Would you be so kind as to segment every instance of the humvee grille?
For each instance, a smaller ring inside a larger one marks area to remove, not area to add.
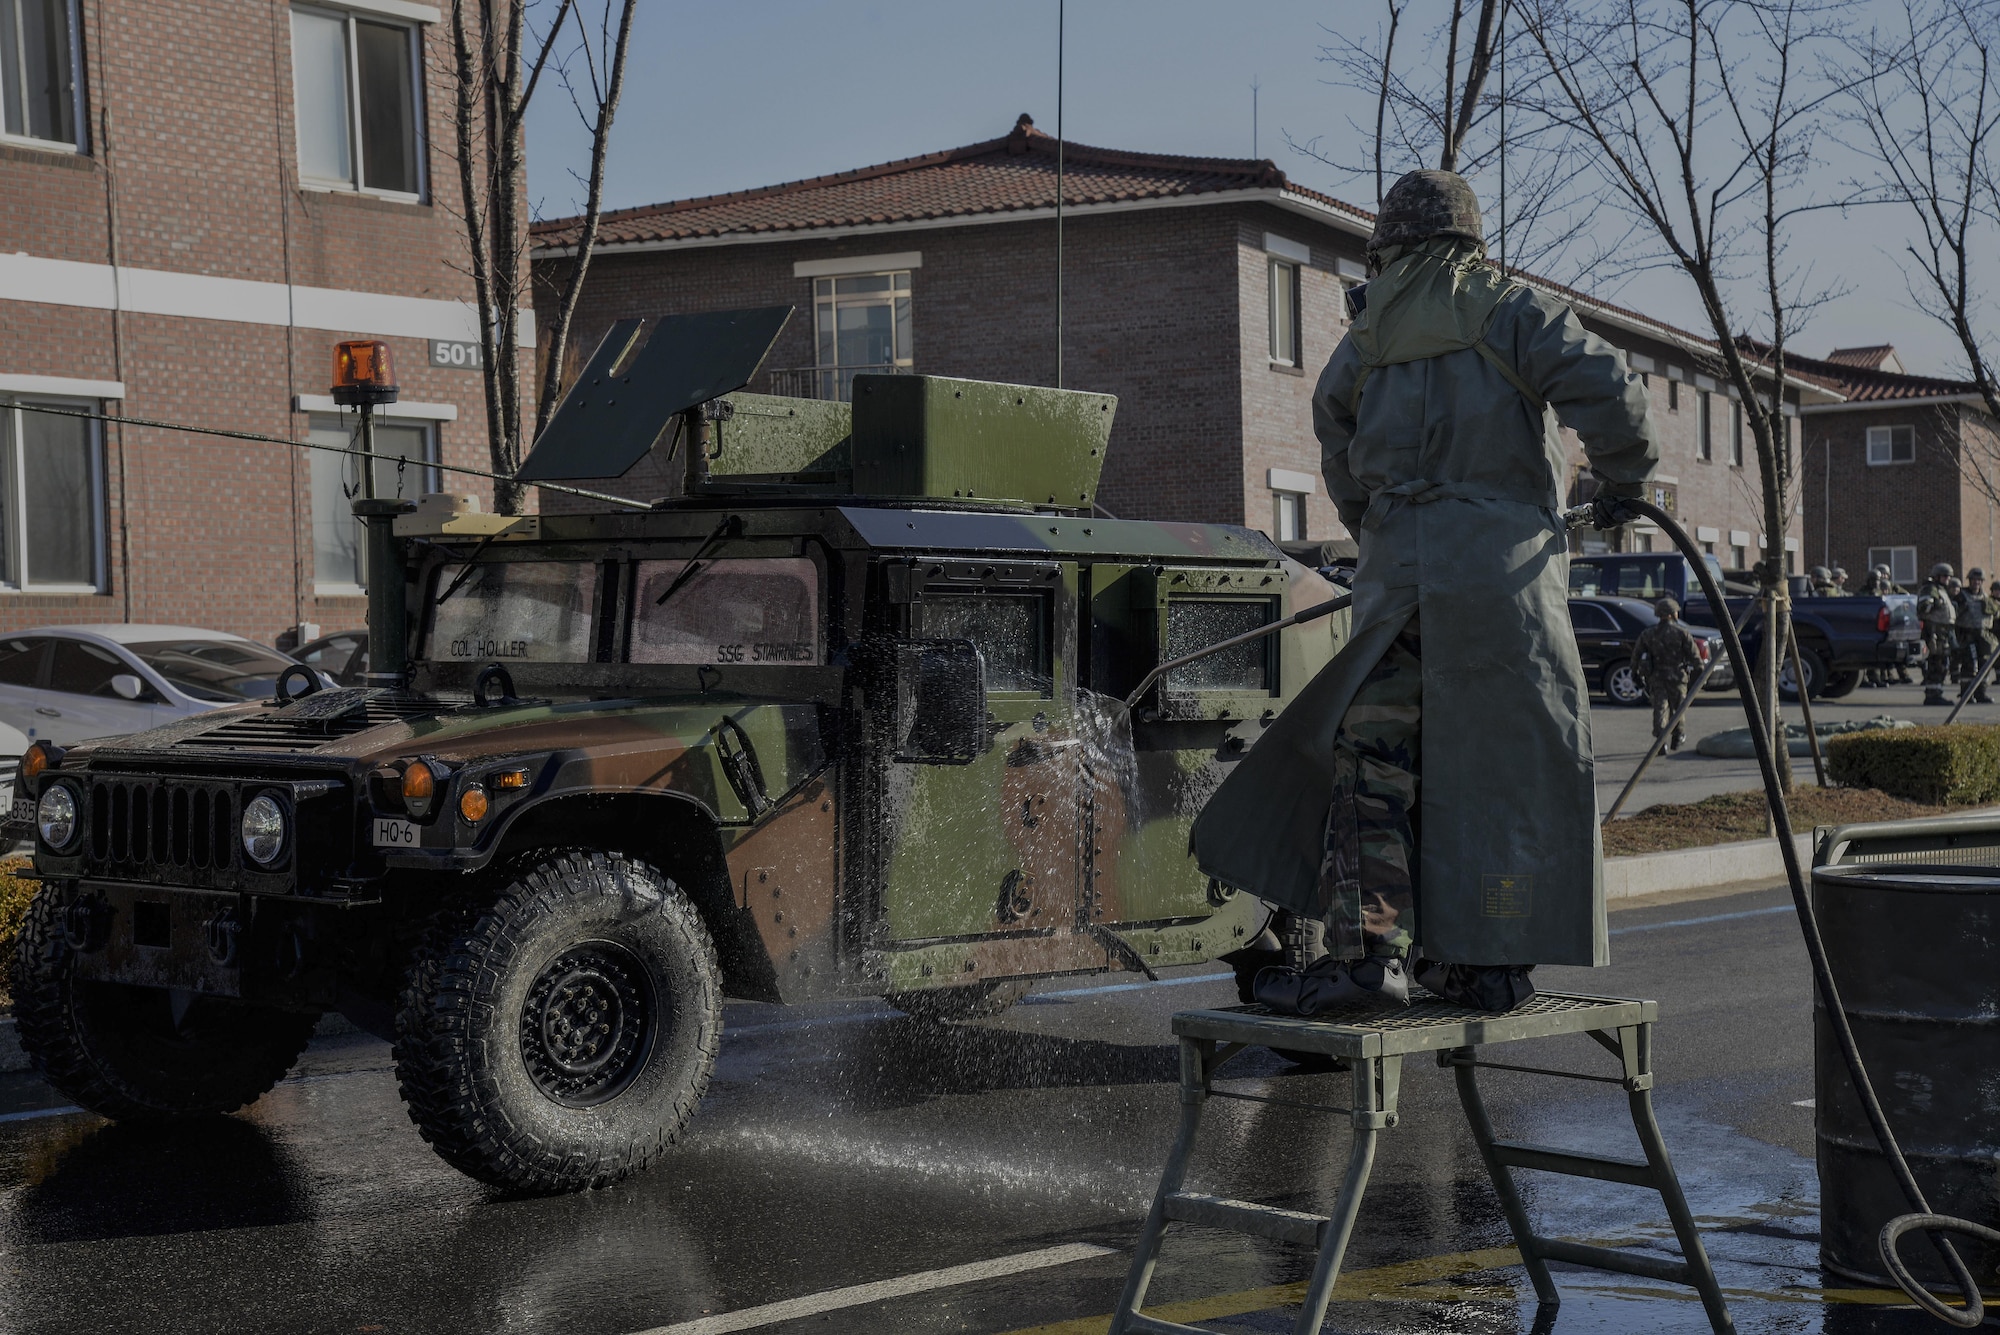
[[[436,714],[449,706],[433,700],[414,698],[386,698],[378,696],[357,704],[354,708],[333,717],[299,716],[277,708],[245,716],[176,741],[176,747],[296,751],[310,751],[328,743],[389,723]]]
[[[226,870],[238,864],[236,794],[231,784],[175,780],[171,786],[157,780],[99,779],[91,786],[89,848],[91,868],[100,874],[129,875],[175,869],[196,874]]]

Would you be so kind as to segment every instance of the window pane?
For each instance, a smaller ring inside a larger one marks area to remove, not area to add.
[[[418,191],[414,86],[411,67],[411,29],[372,22],[357,22],[355,26],[360,94],[364,183],[368,188],[413,193]]]
[[[347,74],[345,21],[338,18],[294,9],[292,27],[299,170],[303,176],[332,181],[352,182],[349,136],[350,115]]]
[[[911,300],[905,296],[895,301],[895,357],[899,361],[912,359],[911,320]]]
[[[862,293],[883,293],[891,290],[893,275],[885,274],[875,274],[840,278],[836,281],[835,288],[836,292],[842,295]]]
[[[433,489],[428,478],[430,428],[425,426],[377,424],[373,434],[373,449],[380,458],[374,465],[378,497],[413,499]],[[401,467],[391,460],[409,461]]]
[[[1264,600],[1249,601],[1178,598],[1169,601],[1165,659],[1177,658],[1263,626],[1271,619],[1271,604]],[[1203,690],[1261,691],[1266,689],[1269,639],[1236,646],[1168,672],[1162,689],[1181,692]]]
[[[10,133],[66,143],[76,143],[74,112],[74,68],[69,26],[68,0],[19,0],[18,7],[10,0],[0,6],[0,58],[5,62],[0,84],[5,90],[5,129]]]
[[[1046,652],[1044,600],[1034,595],[937,595],[922,604],[923,633],[926,638],[971,641],[979,650],[985,662],[985,682],[989,691],[1048,694],[1053,676]]]
[[[49,641],[41,638],[9,638],[0,641],[0,684],[27,686],[39,685],[41,669]]]
[[[294,663],[292,659],[248,640],[221,640],[151,641],[127,645],[128,650],[179,690],[199,700],[223,703],[270,699],[274,694],[277,677]]]
[[[39,585],[62,584],[94,585],[97,578],[97,526],[92,432],[89,422],[37,413],[21,413],[23,496],[27,558],[26,582]]]
[[[119,698],[110,686],[111,676],[132,672],[132,668],[110,650],[77,640],[57,639],[54,643],[54,653],[49,685],[53,690],[74,694]]]
[[[352,500],[362,495],[359,458],[315,449],[310,457],[315,582],[324,585],[365,585],[364,530],[352,514]],[[430,427],[378,423],[374,433],[374,448],[383,458],[374,465],[378,497],[414,499],[432,488],[428,467],[406,466],[399,477],[394,459],[407,459],[422,465],[430,458]],[[360,448],[356,428],[338,416],[315,415],[308,438],[314,443],[348,449]]]
[[[809,558],[726,559],[707,562],[661,606],[659,601],[686,567],[683,561],[648,561],[639,563],[639,600],[630,657],[632,662],[680,664],[817,664],[820,660],[817,607],[817,571]]]
[[[888,304],[842,305],[837,310],[837,362],[843,367],[882,365],[894,360],[892,309]]]
[[[598,567],[595,562],[484,562],[435,612],[427,656],[434,660],[451,662],[505,660],[583,664],[594,660]],[[464,571],[464,566],[446,565],[439,573],[437,591],[442,594]]]
[[[834,336],[834,307],[830,301],[818,303],[816,311],[817,318],[816,365],[829,366],[836,364],[837,345]]]

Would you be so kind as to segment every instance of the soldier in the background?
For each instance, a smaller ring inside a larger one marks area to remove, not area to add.
[[[2000,605],[1986,591],[1984,570],[1976,567],[1968,570],[1964,588],[1958,596],[1957,627],[1964,667],[1961,683],[1977,679],[1999,643],[1993,629],[2000,616]],[[1978,703],[1992,703],[1986,682],[1982,681],[1973,699]]]
[[[1849,574],[1844,568],[1837,564],[1832,567],[1832,587],[1834,596],[1851,596],[1852,591],[1848,588]]]
[[[1972,647],[1965,637],[1962,624],[1955,620],[1952,636],[1952,653],[1949,677],[1952,682],[1962,684],[1969,680],[1971,671]],[[1955,617],[1962,611],[1963,583],[1954,575],[1946,580],[1946,589],[1951,599]]]
[[[1839,596],[1841,591],[1835,583],[1832,572],[1828,567],[1816,565],[1810,570],[1811,590],[1813,596]]]
[[[1887,596],[1893,594],[1902,594],[1906,592],[1895,583],[1889,565],[1879,564],[1874,567],[1872,574],[1874,587],[1869,591],[1876,596]],[[1894,682],[1902,684],[1909,684],[1911,679],[1907,665],[1899,662],[1894,669]],[[1882,684],[1890,684],[1885,673]]]
[[[1938,562],[1931,568],[1930,576],[1917,593],[1917,613],[1923,632],[1926,655],[1923,681],[1926,705],[1941,705],[1949,703],[1944,688],[1955,646],[1956,606],[1948,586],[1953,573],[1950,563]]]
[[[1695,637],[1679,619],[1680,607],[1672,597],[1663,597],[1654,604],[1660,620],[1640,633],[1634,644],[1634,671],[1645,684],[1652,707],[1653,737],[1659,738],[1673,719],[1674,729],[1667,750],[1678,750],[1685,741],[1684,721],[1674,719],[1685,699],[1690,681],[1703,665],[1700,649]]]

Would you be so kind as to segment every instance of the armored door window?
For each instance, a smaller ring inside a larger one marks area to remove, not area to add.
[[[689,563],[682,561],[645,561],[638,564],[637,594],[629,657],[635,663],[692,664],[817,664],[823,661],[819,625],[818,571],[810,558],[800,557],[705,560],[675,588]]]
[[[1168,603],[1166,659],[1176,658],[1259,628],[1272,619],[1270,600],[1175,598]],[[1271,642],[1268,638],[1221,651],[1172,670],[1166,677],[1163,689],[1176,692],[1195,691],[1261,692],[1268,690]]]
[[[444,565],[438,573],[433,599],[449,590],[449,596],[435,606],[426,657],[439,662],[515,661],[576,664],[595,661],[595,635],[600,567],[597,562],[493,561],[480,564],[454,590],[453,586],[467,570],[463,565]]]
[[[920,606],[922,636],[932,640],[968,640],[979,650],[985,663],[985,681],[988,692],[1030,694],[1046,698],[1052,694],[1053,673],[1048,623],[1049,603],[1043,595],[1027,593],[940,592],[928,595]]]
[[[76,0],[0,0],[0,129],[8,137],[79,147],[80,94],[75,35],[78,17]]]
[[[814,279],[816,397],[851,402],[853,376],[858,373],[895,373],[911,370],[911,275],[906,271]]]
[[[295,114],[299,173],[303,181],[326,188],[360,189],[394,196],[419,197],[423,191],[419,29],[412,25],[359,16],[336,9],[294,6],[291,16]]]

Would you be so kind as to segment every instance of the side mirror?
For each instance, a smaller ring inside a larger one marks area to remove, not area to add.
[[[118,673],[110,678],[109,685],[115,694],[128,701],[139,701],[145,693],[145,685],[137,675],[128,673]]]
[[[902,642],[895,646],[896,700],[895,722],[896,738],[895,759],[900,762],[961,765],[971,763],[991,747],[982,655],[970,641],[960,640]]]

